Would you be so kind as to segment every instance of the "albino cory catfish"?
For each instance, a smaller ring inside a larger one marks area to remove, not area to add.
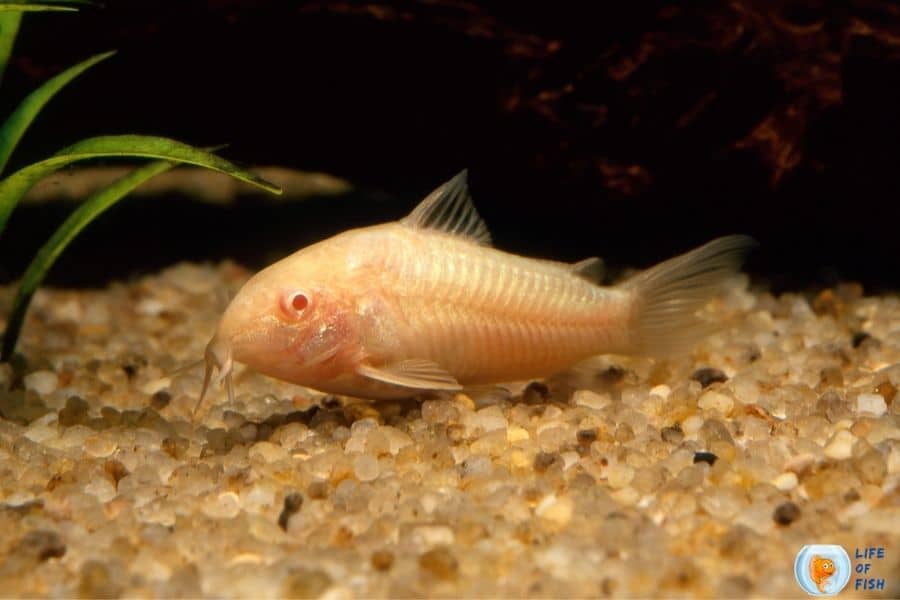
[[[215,367],[233,398],[232,361],[242,362],[265,374],[326,392],[376,399],[410,396],[425,390],[458,390],[468,386],[525,380],[554,374],[596,355],[608,353],[662,355],[686,348],[703,333],[694,313],[712,297],[722,281],[736,271],[753,240],[745,236],[722,237],[640,273],[614,287],[602,287],[595,281],[603,265],[596,257],[571,264],[522,257],[491,248],[489,231],[471,203],[465,170],[427,196],[407,217],[395,222],[350,230],[305,248],[264,269],[247,282],[227,308],[205,354],[206,373],[201,402]]]

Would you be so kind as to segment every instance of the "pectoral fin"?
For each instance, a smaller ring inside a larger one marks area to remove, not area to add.
[[[376,367],[369,365],[361,365],[356,369],[357,374],[385,383],[416,389],[429,390],[442,390],[457,391],[463,389],[457,380],[449,373],[432,361],[421,359],[409,359],[397,363]]]

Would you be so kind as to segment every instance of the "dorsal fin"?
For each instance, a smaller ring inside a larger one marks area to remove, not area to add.
[[[589,281],[596,283],[601,283],[605,274],[605,265],[602,259],[598,257],[590,257],[571,264],[570,268],[573,273]]]
[[[467,170],[464,170],[429,194],[411,213],[400,221],[409,227],[432,229],[453,235],[464,237],[483,245],[490,245],[491,239],[489,230],[472,203],[467,181]]]

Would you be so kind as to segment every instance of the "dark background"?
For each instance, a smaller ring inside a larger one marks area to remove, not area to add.
[[[129,199],[89,228],[51,273],[51,284],[98,285],[186,259],[215,261],[229,256],[254,269],[304,244],[346,228],[401,216],[424,194],[463,167],[469,167],[475,200],[500,248],[567,261],[598,253],[613,265],[647,265],[725,233],[748,232],[762,243],[748,267],[757,279],[777,291],[831,285],[840,280],[860,280],[869,292],[898,288],[900,156],[900,11],[893,2],[874,0],[820,1],[480,3],[450,0],[379,3],[224,0],[113,0],[77,14],[27,14],[0,95],[0,116],[40,82],[91,54],[117,48],[120,54],[83,75],[51,103],[27,135],[10,168],[25,165],[85,136],[121,133],[165,135],[196,145],[230,143],[224,155],[244,164],[274,164],[329,173],[351,180],[362,192],[283,206],[250,197],[231,209],[177,200]],[[19,207],[0,246],[0,281],[17,277],[31,255],[71,206]]]

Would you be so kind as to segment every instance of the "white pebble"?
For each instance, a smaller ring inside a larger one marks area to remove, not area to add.
[[[241,498],[243,509],[252,512],[261,512],[267,507],[275,505],[275,491],[272,486],[264,482],[253,485],[249,490],[242,490],[241,494]]]
[[[484,432],[507,428],[508,422],[506,418],[499,407],[495,406],[490,406],[478,411],[466,419],[468,427],[472,429],[480,429]]]
[[[662,398],[667,399],[671,392],[671,388],[665,384],[660,384],[655,386],[650,390],[649,394],[657,396]]]
[[[824,454],[829,458],[837,460],[842,460],[852,457],[852,446],[856,439],[854,435],[847,430],[840,430],[834,434],[829,442],[824,449]]]
[[[218,278],[214,271],[200,266],[184,263],[182,263],[163,271],[163,278],[176,287],[185,292],[196,295],[209,295],[215,288],[218,283]]]
[[[65,429],[60,437],[47,444],[48,446],[62,450],[68,448],[84,448],[85,441],[94,434],[94,430],[83,425],[74,425]]]
[[[63,321],[73,322],[74,323],[80,321],[83,317],[83,312],[81,304],[78,300],[73,298],[68,300],[55,304],[53,311],[56,318]]]
[[[893,475],[900,473],[900,447],[895,446],[891,448],[886,461],[887,470],[888,474]]]
[[[869,413],[875,416],[881,416],[886,413],[887,407],[885,400],[880,394],[863,393],[858,396],[857,401],[857,413]]]
[[[537,507],[535,512],[539,517],[559,526],[564,526],[570,521],[574,510],[574,502],[568,496],[559,497],[554,494],[550,494],[543,499]]]
[[[59,436],[57,425],[38,425],[36,426],[30,426],[23,436],[36,443],[41,443],[55,439]]]
[[[606,471],[607,479],[607,483],[614,489],[619,489],[628,485],[632,480],[635,473],[634,469],[624,464],[618,463],[609,466]]]
[[[56,373],[48,370],[41,370],[29,374],[24,377],[24,383],[27,390],[31,390],[41,395],[47,395],[55,391],[58,385],[58,377]]]
[[[367,438],[365,433],[362,434],[353,434],[346,442],[344,448],[344,452],[348,454],[357,454],[365,452]]]
[[[455,540],[455,535],[452,529],[445,525],[423,525],[417,527],[413,530],[413,534],[418,540],[421,546],[428,549],[441,545],[451,546]]]
[[[164,303],[155,298],[144,298],[137,302],[135,309],[138,314],[154,317],[162,313],[166,307]]]
[[[105,435],[93,435],[84,440],[83,446],[85,453],[96,458],[102,458],[110,456],[114,452],[117,447],[117,443]]]
[[[580,459],[580,455],[574,451],[569,451],[561,453],[561,457],[563,460],[563,471],[568,470],[572,466],[578,463]]]
[[[772,480],[773,485],[780,490],[787,491],[794,489],[798,484],[798,476],[793,472],[783,472]]]
[[[511,425],[507,430],[507,442],[513,443],[519,441],[526,440],[530,438],[530,434],[523,428],[516,425]]]
[[[241,509],[238,496],[233,492],[224,492],[217,495],[213,494],[207,497],[202,509],[205,514],[212,518],[232,518],[238,515]]]
[[[639,502],[641,498],[640,494],[636,489],[631,486],[627,486],[613,491],[610,495],[611,498],[623,506],[633,506]]]
[[[381,432],[387,437],[390,445],[390,454],[395,455],[403,448],[413,444],[412,438],[406,433],[401,430],[391,426],[385,426],[380,428]]]
[[[364,482],[371,481],[377,478],[379,474],[379,464],[377,458],[369,454],[359,455],[354,461],[353,466],[354,474],[358,480]]]
[[[611,397],[607,394],[599,394],[589,390],[577,390],[573,395],[573,401],[575,405],[583,406],[597,410],[600,410],[607,406],[611,403]]]
[[[265,463],[270,463],[288,459],[289,454],[287,450],[280,446],[266,441],[260,441],[251,446],[248,454],[251,459],[260,460]]]
[[[114,498],[117,494],[115,487],[110,479],[102,478],[95,478],[84,487],[84,492],[95,496],[99,502],[104,503],[108,502]]]
[[[701,409],[708,410],[714,410],[724,415],[728,415],[732,410],[734,406],[734,400],[730,397],[719,392],[710,390],[702,394],[698,400],[698,405]]]
[[[681,424],[682,432],[688,437],[695,436],[704,423],[704,419],[698,415],[694,415],[685,419]]]

